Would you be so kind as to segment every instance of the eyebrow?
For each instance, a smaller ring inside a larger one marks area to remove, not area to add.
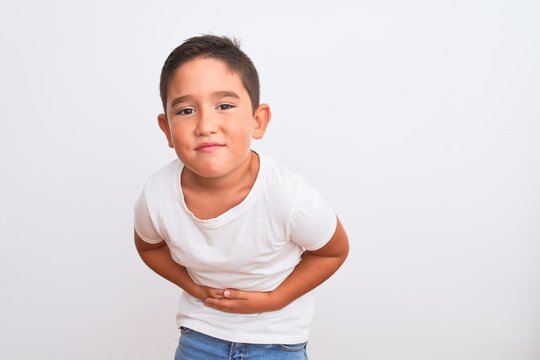
[[[188,97],[189,99],[189,95],[184,95],[186,96],[181,96],[176,98],[172,100],[171,105],[171,107],[173,107],[178,104],[185,101]]]
[[[236,93],[233,91],[216,91],[218,92],[214,92],[212,95],[216,97],[230,97],[238,99],[240,99],[240,96]]]
[[[240,99],[239,95],[233,91],[216,91],[211,94],[212,97],[218,98],[227,97],[231,97],[236,99]],[[176,98],[172,100],[171,105],[171,107],[173,107],[180,103],[187,101],[192,96],[188,95],[184,95]]]

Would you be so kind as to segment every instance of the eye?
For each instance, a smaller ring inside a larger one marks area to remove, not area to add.
[[[217,109],[220,110],[228,110],[234,108],[234,106],[230,104],[224,103],[226,104],[221,104],[217,106]]]
[[[193,114],[195,110],[192,108],[182,108],[184,109],[180,109],[177,113],[177,115],[182,115],[184,116]]]

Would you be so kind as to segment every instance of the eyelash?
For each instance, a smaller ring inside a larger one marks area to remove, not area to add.
[[[232,104],[224,103],[225,104],[221,104],[217,106],[217,109],[220,110],[229,110],[235,107]]]
[[[179,115],[188,116],[186,115],[191,115],[194,111],[194,109],[190,108],[185,108],[180,110],[176,113]],[[184,113],[187,111],[191,111],[190,112],[189,114]]]
[[[195,109],[191,108],[183,108],[185,109],[180,109],[177,113],[177,115],[185,116],[192,115],[195,111]],[[221,104],[216,107],[216,110],[224,111],[232,109],[236,106],[233,105],[228,103],[223,103],[225,104]],[[190,113],[185,113],[188,112]]]

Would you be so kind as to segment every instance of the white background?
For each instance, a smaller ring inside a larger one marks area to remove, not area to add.
[[[175,156],[157,127],[156,117],[160,110],[158,80],[161,67],[170,51],[188,37],[208,32],[237,36],[259,69],[263,100],[273,107],[273,119],[266,137],[254,147],[279,160],[314,184],[338,212],[350,236],[351,252],[345,266],[321,288],[309,346],[311,359],[425,360],[438,359],[535,360],[540,358],[540,9],[538,1],[335,1],[264,2],[246,1],[85,1],[13,1],[0,4],[0,192],[0,286],[0,359],[171,359],[178,339],[175,317],[178,290],[145,267],[132,245],[132,206],[148,175]]]

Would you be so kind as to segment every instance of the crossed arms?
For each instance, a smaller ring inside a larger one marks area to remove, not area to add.
[[[151,244],[144,242],[135,231],[135,244],[138,252],[145,264],[159,275],[175,284],[194,297],[204,301],[207,306],[221,311],[233,313],[255,313],[279,310],[306,293],[318,286],[330,277],[340,267],[347,257],[349,249],[348,238],[342,225],[338,218],[336,229],[333,236],[326,245],[315,251],[305,251],[300,262],[293,271],[276,289],[266,292],[260,292],[244,291],[236,289],[219,289],[198,285],[191,279],[185,267],[178,264],[172,259],[169,248],[164,241],[157,244]]]

